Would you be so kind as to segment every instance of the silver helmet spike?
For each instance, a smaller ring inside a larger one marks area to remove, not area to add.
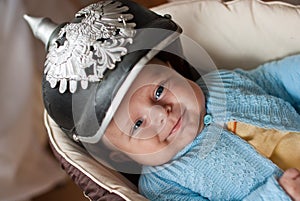
[[[51,19],[47,18],[39,18],[30,16],[25,14],[23,17],[26,20],[30,27],[35,37],[41,40],[45,45],[46,49],[47,49],[52,37],[51,37],[53,33],[59,25],[53,22]]]

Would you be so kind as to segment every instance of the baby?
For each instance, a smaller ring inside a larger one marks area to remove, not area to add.
[[[43,80],[43,97],[47,112],[70,138],[82,145],[97,159],[105,154],[100,145],[104,144],[111,152],[110,156],[127,160],[127,157],[143,166],[139,184],[140,192],[151,200],[281,200],[300,199],[300,174],[298,169],[288,169],[284,173],[272,162],[260,154],[248,143],[239,137],[244,132],[231,126],[242,123],[267,130],[274,129],[281,131],[295,133],[300,131],[300,122],[299,69],[300,55],[288,57],[280,61],[269,63],[251,71],[236,70],[232,71],[212,71],[193,81],[181,75],[191,69],[187,67],[182,71],[175,65],[182,64],[170,58],[161,57],[161,53],[169,48],[179,50],[176,54],[182,50],[178,38],[181,29],[167,16],[160,16],[128,0],[113,1],[109,0],[93,4],[79,11],[72,22],[57,26],[49,20],[27,17],[36,35],[45,42],[48,52]]]
[[[272,62],[251,71],[216,71],[203,76],[197,83],[186,79],[171,68],[169,64],[153,59],[140,73],[124,97],[118,109],[103,138],[106,145],[125,154],[134,160],[144,165],[139,185],[140,191],[151,200],[207,200],[255,200],[259,199],[268,200],[290,200],[278,184],[282,186],[290,196],[297,200],[300,194],[300,172],[296,169],[289,169],[281,177],[281,172],[274,164],[258,154],[248,143],[226,130],[218,121],[223,119],[239,121],[270,129],[298,131],[300,119],[299,112],[299,83],[292,84],[291,80],[299,80],[299,73],[300,55],[289,57],[277,62]],[[288,76],[282,75],[283,71],[288,72],[295,72]],[[219,114],[226,113],[225,117]],[[226,104],[224,108],[223,100]]]

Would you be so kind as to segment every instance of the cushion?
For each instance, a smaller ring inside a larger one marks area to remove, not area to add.
[[[54,121],[50,117],[45,110],[44,120],[48,135],[51,147],[56,157],[59,161],[62,167],[77,185],[83,190],[84,194],[92,200],[147,200],[137,193],[137,187],[134,185],[121,174],[101,164],[92,158],[87,151],[67,137]]]
[[[217,0],[178,0],[153,8],[153,10],[163,15],[170,14],[175,22],[177,22],[183,29],[183,34],[200,44],[210,55],[218,68],[225,68],[230,69],[238,67],[249,69],[271,60],[277,59],[300,52],[299,43],[300,45],[300,7],[279,1],[265,2],[257,0],[239,0],[224,2]]]
[[[230,69],[238,67],[249,69],[267,61],[281,58],[285,56],[295,54],[300,52],[300,6],[297,6],[281,2],[265,2],[258,0],[238,0],[223,2],[220,0],[178,0],[153,8],[153,10],[161,14],[171,14],[175,22],[182,26],[184,35],[198,43],[209,53],[217,67]],[[147,200],[137,192],[137,188],[127,179],[121,174],[110,169],[96,161],[83,149],[64,135],[60,129],[45,111],[45,123],[53,151],[65,170],[75,182],[91,200]],[[188,45],[183,44],[184,50],[188,55],[194,55],[193,59],[197,60],[197,53],[189,51]]]

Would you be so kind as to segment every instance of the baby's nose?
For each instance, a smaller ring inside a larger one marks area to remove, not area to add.
[[[164,125],[165,125],[167,116],[168,114],[168,112],[165,107],[164,107],[160,105],[155,105],[151,107],[149,117],[150,115],[150,119],[151,125],[155,126],[159,126],[160,127]]]

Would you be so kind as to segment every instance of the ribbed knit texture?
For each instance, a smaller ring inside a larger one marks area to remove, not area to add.
[[[278,184],[277,179],[282,173],[280,169],[270,161],[259,154],[246,142],[223,128],[224,123],[234,120],[262,127],[293,131],[300,131],[300,123],[299,106],[300,98],[293,94],[300,85],[300,79],[293,85],[289,86],[289,78],[279,82],[279,76],[284,71],[273,71],[272,66],[281,64],[293,66],[294,62],[300,63],[300,56],[287,58],[280,63],[271,63],[255,70],[248,72],[242,70],[230,71],[220,71],[207,74],[198,83],[205,93],[207,104],[207,111],[213,118],[213,123],[205,127],[195,140],[176,155],[169,163],[154,167],[144,167],[139,186],[140,192],[151,200],[256,200],[291,200]],[[291,89],[286,89],[288,85]]]

